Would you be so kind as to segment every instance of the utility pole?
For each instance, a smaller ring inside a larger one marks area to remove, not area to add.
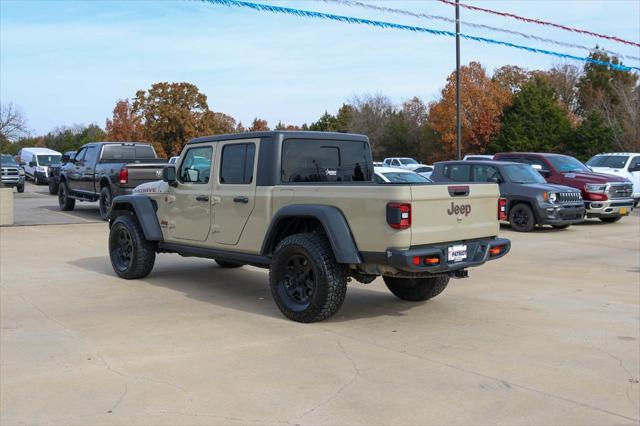
[[[459,0],[456,0],[455,4],[456,28],[456,145],[457,159],[461,160],[461,113],[460,76],[460,23]]]

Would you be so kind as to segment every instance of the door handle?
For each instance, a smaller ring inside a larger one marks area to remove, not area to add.
[[[196,197],[196,201],[203,202],[207,202],[209,201],[209,197],[205,195],[200,195]]]
[[[233,201],[237,203],[248,203],[249,201],[248,197],[244,196],[238,196],[234,198]]]

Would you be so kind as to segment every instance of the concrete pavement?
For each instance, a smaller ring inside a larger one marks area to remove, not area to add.
[[[416,304],[400,301],[389,293],[380,278],[368,286],[352,283],[341,311],[329,321],[306,325],[290,322],[280,314],[270,296],[266,271],[250,267],[234,270],[219,269],[212,261],[162,254],[149,278],[137,281],[119,280],[112,271],[107,254],[107,226],[104,222],[61,226],[25,226],[0,229],[0,424],[29,424],[231,424],[413,425],[420,424],[521,424],[568,425],[639,424],[640,414],[640,304],[639,217],[630,217],[610,226],[592,221],[560,231],[548,229],[522,235],[503,228],[503,236],[513,239],[513,251],[505,258],[471,270],[469,280],[454,280],[443,294],[429,302]]]

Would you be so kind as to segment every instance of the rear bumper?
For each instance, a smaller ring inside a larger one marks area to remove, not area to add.
[[[361,253],[364,263],[382,264],[390,266],[402,271],[416,273],[428,273],[441,274],[476,266],[483,264],[489,260],[497,259],[507,254],[511,246],[510,240],[502,238],[488,238],[469,241],[461,241],[432,245],[414,247],[407,250],[387,249],[385,253],[371,252]],[[458,245],[467,245],[467,259],[456,262],[447,261],[449,247]],[[426,257],[438,257],[441,261],[434,265],[427,265],[421,260]],[[490,254],[491,248],[500,248],[500,252],[495,255]],[[418,266],[413,262],[416,257],[420,259]]]
[[[591,218],[608,217],[614,217],[626,215],[630,212],[634,205],[634,200],[631,198],[627,198],[623,199],[613,199],[605,201],[585,201],[585,205],[587,216]],[[621,209],[625,209],[625,213],[621,213]]]

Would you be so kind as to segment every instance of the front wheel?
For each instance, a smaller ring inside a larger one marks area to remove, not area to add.
[[[34,173],[33,179],[34,185],[40,185],[40,182],[36,174]]]
[[[522,203],[516,205],[510,209],[509,215],[509,219],[512,229],[518,232],[531,232],[534,228],[536,224],[535,218],[532,209],[527,205]]]
[[[22,184],[17,186],[16,189],[17,187],[17,192],[19,193],[23,193],[24,191],[24,183]]]
[[[446,275],[423,278],[402,278],[385,276],[383,278],[388,289],[397,297],[403,300],[410,301],[424,301],[432,298],[440,294],[448,285],[450,277]]]
[[[114,222],[111,228],[109,236],[109,253],[112,266],[118,276],[125,279],[136,279],[146,277],[151,271],[155,262],[155,248],[154,244],[146,239],[140,225],[134,216],[124,215],[118,217]]]
[[[107,220],[108,218],[112,200],[112,194],[110,189],[107,185],[101,189],[99,199],[99,209],[100,215],[103,220]]]
[[[49,187],[49,194],[52,195],[56,195],[58,192],[59,188],[59,184],[52,178],[51,177],[48,185]]]
[[[280,311],[288,318],[298,322],[309,323],[324,320],[335,314],[341,306],[346,296],[347,280],[346,268],[336,262],[331,246],[323,236],[313,233],[291,235],[280,242],[275,250],[269,276],[271,293]]]
[[[65,182],[61,182],[59,186],[58,195],[59,206],[62,211],[72,211],[75,206],[75,199],[70,197],[69,192],[68,186]]]
[[[614,223],[618,221],[623,217],[621,216],[617,216],[615,217],[601,217],[599,218],[602,222],[607,223]]]

